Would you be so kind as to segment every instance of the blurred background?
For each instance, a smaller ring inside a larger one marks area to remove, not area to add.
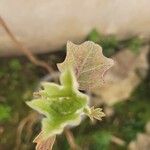
[[[79,44],[87,40],[94,41],[102,46],[104,55],[115,59],[115,65],[109,70],[105,76],[105,84],[100,88],[93,92],[91,101],[92,105],[103,107],[106,117],[101,121],[92,122],[87,118],[77,127],[71,129],[75,139],[81,150],[150,150],[150,8],[150,0],[128,0],[124,1],[118,0],[60,0],[31,0],[27,1],[23,0],[0,0],[0,150],[34,150],[36,145],[32,143],[35,136],[39,133],[41,126],[40,124],[41,116],[26,105],[25,102],[32,99],[33,92],[37,90],[41,81],[57,81],[58,77],[58,72],[56,64],[64,60],[66,53],[66,42],[69,40],[77,44]],[[64,134],[58,136],[53,148],[55,150],[67,150],[71,149]]]

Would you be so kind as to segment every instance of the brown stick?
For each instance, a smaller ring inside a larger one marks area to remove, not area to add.
[[[0,15],[0,25],[2,25],[2,26],[11,39],[14,43],[15,45],[18,49],[19,50],[23,52],[27,57],[30,61],[36,65],[44,68],[50,73],[52,72],[52,68],[50,68],[50,66],[45,62],[40,60],[33,55],[31,51],[20,42],[19,42],[12,32],[8,27],[6,23],[2,17]]]
[[[80,148],[75,142],[74,136],[73,135],[71,131],[69,130],[71,129],[66,128],[64,131],[65,134],[68,142],[70,146],[71,150],[80,150]]]
[[[16,136],[16,145],[15,150],[19,150],[21,145],[21,137],[23,133],[23,131],[26,127],[26,125],[28,130],[27,131],[28,135],[27,133],[28,136],[26,137],[31,138],[31,134],[34,132],[31,131],[33,126],[37,121],[38,123],[38,116],[40,116],[36,113],[30,113],[30,114],[25,117],[25,118],[21,120],[18,126]]]
[[[112,136],[111,139],[112,142],[118,145],[123,146],[126,144],[125,141],[115,136]]]

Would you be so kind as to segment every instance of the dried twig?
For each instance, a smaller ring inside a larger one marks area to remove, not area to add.
[[[28,130],[27,132],[28,134],[28,138],[31,138],[32,132],[33,134],[32,129],[33,125],[38,121],[38,116],[40,116],[36,113],[30,113],[30,114],[25,117],[25,118],[21,120],[18,126],[17,131],[16,143],[16,147],[15,150],[19,150],[20,148],[21,143],[21,139],[22,133],[26,126]]]
[[[75,142],[74,136],[73,135],[71,131],[69,130],[71,129],[66,128],[64,131],[65,134],[68,142],[71,148],[71,150],[80,150],[81,149]]]
[[[2,17],[0,15],[0,24],[4,29],[14,43],[15,45],[18,49],[19,50],[23,52],[31,62],[38,66],[40,66],[44,68],[50,73],[52,72],[52,68],[45,62],[40,60],[33,55],[31,51],[20,42],[19,42],[12,32],[8,27],[6,23]]]
[[[111,139],[112,142],[118,145],[123,146],[126,144],[125,141],[115,136],[112,136]]]

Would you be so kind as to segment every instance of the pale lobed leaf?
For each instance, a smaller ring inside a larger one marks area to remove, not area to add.
[[[80,45],[73,44],[72,42],[68,41],[67,44],[67,54],[64,62],[57,64],[58,68],[61,72],[67,68],[71,66],[74,70],[76,75],[77,80],[79,84],[79,89],[84,90],[89,90],[98,87],[102,85],[104,80],[103,77],[105,73],[113,64],[114,63],[113,60],[105,57],[102,52],[102,48],[97,44],[93,43],[95,42],[87,41]]]
[[[33,142],[36,143],[36,150],[52,150],[52,148],[54,144],[56,138],[55,134],[54,136],[51,136],[45,139],[43,136],[43,132],[40,132],[38,136],[35,138]]]

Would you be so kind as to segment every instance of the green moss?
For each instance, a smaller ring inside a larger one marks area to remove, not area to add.
[[[137,133],[139,132],[143,132],[145,127],[145,125],[150,119],[150,108],[149,110],[150,102],[150,92],[149,94],[150,89],[149,80],[149,76],[133,93],[131,97],[130,97],[128,101],[119,103],[114,106],[116,114],[114,115],[118,116],[119,124],[119,128],[118,128],[121,132],[121,136],[128,142],[135,138]]]
[[[100,40],[100,36],[99,32],[95,29],[93,29],[89,34],[87,38],[87,39],[96,43],[98,43]]]
[[[143,42],[140,38],[136,37],[134,38],[133,38],[126,43],[127,46],[133,53],[138,54],[140,52],[140,48],[141,48]]]
[[[88,36],[87,40],[90,40],[99,44],[102,46],[104,55],[109,56],[113,55],[115,53],[115,49],[116,49],[118,45],[118,41],[114,35],[112,35],[106,36],[101,34],[96,30],[95,29],[91,31]]]
[[[102,46],[104,55],[109,56],[110,56],[116,53],[118,50],[119,49],[127,48],[131,50],[133,53],[138,54],[140,51],[141,46],[143,45],[143,41],[142,39],[138,37],[134,37],[124,40],[119,40],[114,36],[116,35],[104,35],[99,32],[95,29],[93,29],[89,34],[87,38],[87,40],[90,40],[99,44]]]
[[[93,141],[90,146],[90,150],[100,150],[98,149],[102,150],[106,150],[109,149],[111,140],[111,133],[107,131],[100,131],[98,132],[97,132],[91,136],[91,140]]]
[[[12,70],[16,71],[21,70],[22,67],[20,61],[17,59],[13,59],[9,62],[9,66]]]
[[[119,126],[117,132],[121,131],[121,133],[119,133],[123,139],[127,141],[128,142],[135,138],[137,133],[139,132],[143,132],[146,123],[149,119],[150,111],[148,105],[150,105],[150,103],[142,103],[138,101],[134,100],[127,103],[121,104],[117,104],[115,108],[116,112],[116,116],[118,116]]]
[[[11,115],[11,108],[10,107],[6,105],[1,105],[0,103],[0,121],[5,121],[10,119]]]
[[[38,73],[34,71],[36,68],[30,63],[23,58],[19,59],[13,58],[1,58],[0,69],[0,98],[0,120],[1,124],[4,129],[4,131],[2,135],[1,134],[0,146],[3,145],[3,149],[10,149],[15,146],[16,141],[17,125],[18,127],[20,121],[25,117],[28,115],[29,110],[26,106],[24,102],[25,101],[32,97],[32,93],[34,90],[38,82],[39,76],[38,78]],[[30,64],[30,67],[27,66]]]

